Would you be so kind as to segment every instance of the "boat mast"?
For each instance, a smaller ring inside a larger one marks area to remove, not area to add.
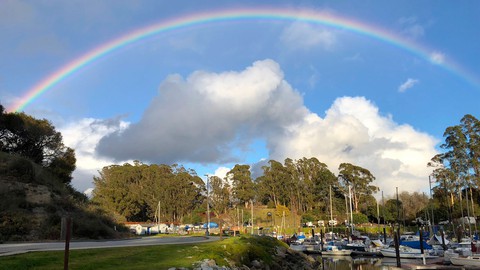
[[[349,191],[350,207],[350,212],[351,228],[353,234],[353,220],[352,205],[352,198],[351,187],[349,184]]]
[[[330,204],[330,220],[333,220],[333,212],[332,197],[332,188],[330,184],[329,194]]]

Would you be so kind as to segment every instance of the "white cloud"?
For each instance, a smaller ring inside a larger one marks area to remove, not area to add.
[[[329,50],[333,48],[337,43],[337,39],[335,34],[331,31],[329,31],[324,28],[310,24],[299,22],[294,22],[285,29],[282,34],[281,39],[286,45],[293,49],[310,49],[314,47],[320,47]]]
[[[362,97],[348,97],[338,98],[327,111],[323,118],[305,108],[301,95],[284,80],[283,73],[277,63],[271,60],[257,61],[251,66],[240,72],[233,71],[220,73],[194,72],[186,80],[175,74],[167,78],[160,87],[159,94],[152,102],[139,122],[129,125],[119,120],[106,120],[86,119],[62,128],[66,144],[76,149],[79,175],[87,178],[74,180],[74,186],[82,185],[82,191],[91,186],[92,176],[104,166],[120,161],[137,159],[146,162],[169,164],[175,163],[222,164],[235,160],[239,163],[245,163],[238,157],[249,151],[245,146],[255,140],[264,140],[270,156],[258,164],[263,164],[271,158],[282,162],[286,158],[316,157],[323,162],[335,173],[340,163],[349,162],[369,169],[377,178],[375,183],[387,194],[392,194],[396,185],[403,191],[422,191],[428,188],[428,169],[425,164],[436,154],[436,140],[427,134],[417,131],[409,125],[395,123],[390,116],[383,116],[372,102]],[[230,168],[221,167],[213,173],[222,178]],[[253,172],[258,172],[259,166],[251,163]]]
[[[363,97],[343,97],[336,100],[323,119],[312,112],[298,123],[290,128],[290,132],[276,139],[275,143],[271,145],[271,157],[277,160],[282,160],[287,157],[296,158],[314,156],[327,164],[332,171],[336,172],[339,164],[343,162],[349,162],[369,169],[377,178],[375,183],[387,194],[392,194],[395,186],[405,191],[418,191],[427,189],[429,172],[426,164],[436,153],[435,146],[436,140],[428,134],[418,132],[408,125],[400,125],[396,123],[389,117],[385,117],[380,115],[377,107]]]
[[[407,79],[407,80],[398,87],[398,91],[402,93],[416,85],[418,82],[419,84],[419,80],[410,78]]]
[[[62,134],[65,145],[74,149],[77,161],[76,164],[76,169],[73,175],[72,185],[82,191],[91,187],[92,185],[94,175],[98,175],[98,171],[104,167],[109,165],[114,164],[114,160],[110,158],[99,157],[95,154],[94,150],[101,138],[115,131],[124,130],[129,124],[118,119],[110,120],[102,120],[90,118],[85,118],[62,127],[57,128]]]
[[[222,179],[224,179],[225,178],[227,174],[232,168],[224,167],[220,167],[215,170],[214,175]]]
[[[434,51],[436,52],[434,52],[431,53],[430,58],[431,61],[436,64],[443,64],[445,61],[445,55],[443,53]]]
[[[117,160],[134,159],[170,164],[174,162],[207,162],[218,163],[234,161],[238,159],[234,152],[250,144],[253,138],[284,131],[285,127],[301,118],[307,112],[300,94],[291,87],[283,78],[283,74],[278,64],[271,60],[257,61],[250,67],[240,72],[209,73],[202,71],[195,72],[185,80],[177,75],[170,76],[160,85],[159,95],[153,100],[140,122],[133,124],[123,132],[115,132],[103,138],[97,148],[101,155],[113,157]]]

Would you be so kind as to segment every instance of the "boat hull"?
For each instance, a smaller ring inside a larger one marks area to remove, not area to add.
[[[480,267],[480,256],[470,256],[466,257],[451,257],[450,260],[453,265],[466,266],[473,266]]]
[[[350,256],[352,252],[352,250],[332,250],[328,251],[322,251],[321,253],[322,255],[333,256]]]
[[[431,258],[435,258],[438,256],[433,256],[425,254],[423,256],[420,251],[421,250],[412,249],[414,250],[406,251],[400,251],[399,256],[400,254],[400,258],[411,259],[420,259],[424,257],[427,259]],[[384,257],[396,258],[396,253],[395,249],[381,249],[380,252]]]

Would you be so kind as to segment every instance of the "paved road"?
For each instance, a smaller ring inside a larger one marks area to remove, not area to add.
[[[183,237],[167,237],[163,238],[155,237],[145,237],[132,239],[122,240],[91,241],[74,241],[70,242],[70,250],[79,249],[108,248],[138,246],[164,245],[169,244],[184,244],[188,243],[192,244],[197,243],[215,241],[219,239],[218,237],[190,237],[187,236]],[[40,243],[30,243],[0,244],[0,256],[12,255],[34,251],[46,251],[65,250],[65,242],[42,242]]]

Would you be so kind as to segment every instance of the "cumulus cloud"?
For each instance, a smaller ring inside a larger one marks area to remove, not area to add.
[[[310,24],[299,22],[295,22],[285,28],[281,36],[281,41],[288,46],[293,49],[309,49],[315,47],[320,47],[324,49],[332,49],[336,45],[337,41],[336,35],[331,31],[329,31],[321,27]]]
[[[79,120],[58,128],[58,130],[62,133],[64,144],[75,150],[76,160],[77,158],[76,167],[77,167],[73,175],[72,185],[76,187],[79,190],[84,191],[92,186],[93,176],[98,174],[97,172],[104,167],[114,163],[113,159],[97,156],[94,150],[101,138],[115,131],[122,130],[128,127],[128,123],[124,122],[119,119],[102,120],[89,118]]]
[[[289,129],[288,133],[278,138],[270,145],[271,157],[277,160],[281,160],[287,157],[299,159],[298,158],[313,156],[324,162],[335,172],[341,162],[347,162],[361,166],[370,170],[376,177],[375,184],[388,194],[393,192],[395,186],[407,191],[419,191],[428,187],[428,173],[427,163],[436,153],[435,146],[436,140],[429,135],[418,131],[408,125],[400,125],[396,123],[389,117],[380,115],[378,108],[369,101],[362,97],[344,97],[337,99],[327,112],[325,118],[321,118],[316,113],[311,113]]]
[[[395,185],[406,191],[419,191],[428,189],[428,169],[425,164],[436,154],[435,146],[437,141],[429,135],[418,131],[406,124],[398,124],[389,116],[382,115],[376,105],[363,97],[339,97],[326,112],[324,117],[310,111],[305,107],[301,94],[286,82],[280,66],[272,60],[256,61],[244,70],[218,73],[199,71],[193,73],[185,79],[177,75],[170,75],[160,86],[158,96],[154,98],[139,122],[128,125],[120,121],[102,122],[90,119],[70,129],[81,150],[79,155],[86,164],[79,167],[89,169],[100,169],[101,162],[93,161],[101,154],[104,162],[136,159],[146,162],[170,164],[174,163],[221,164],[236,162],[243,164],[242,153],[250,152],[249,145],[255,140],[263,140],[269,153],[267,158],[251,165],[256,177],[269,159],[282,161],[286,158],[316,157],[327,165],[335,174],[340,163],[347,162],[369,169],[377,178],[375,184],[388,194],[393,193]],[[229,169],[225,167],[217,170],[214,174],[222,178]],[[92,151],[96,144],[96,152]]]
[[[216,163],[229,162],[237,160],[233,150],[243,148],[249,144],[252,138],[284,132],[286,127],[302,118],[307,112],[300,94],[291,87],[283,78],[283,73],[278,64],[271,60],[257,61],[242,72],[209,73],[202,71],[193,72],[186,80],[177,75],[169,76],[160,86],[159,95],[153,100],[140,122],[133,124],[124,131],[117,131],[103,138],[97,147],[98,154],[111,157],[117,160],[136,159],[170,164],[174,162],[205,162]]]
[[[411,88],[418,83],[419,83],[419,80],[410,78],[407,79],[407,80],[398,87],[398,91],[402,93],[406,91],[406,90]]]
[[[430,54],[430,59],[433,63],[438,64],[443,64],[445,61],[445,55],[443,53],[435,51]]]

